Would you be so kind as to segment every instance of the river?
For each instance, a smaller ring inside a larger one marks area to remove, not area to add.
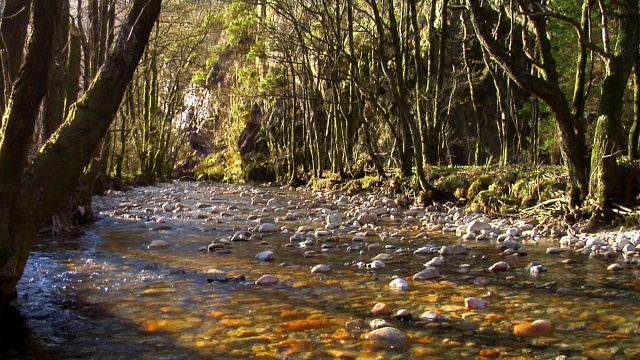
[[[558,245],[552,238],[528,246],[528,256],[504,256],[491,241],[468,242],[468,254],[447,256],[438,268],[441,276],[428,282],[411,279],[433,255],[416,255],[412,251],[425,244],[461,244],[460,238],[431,232],[426,239],[420,224],[401,221],[402,207],[395,215],[381,216],[375,226],[358,229],[342,226],[324,234],[304,233],[307,243],[290,240],[301,225],[324,229],[326,214],[340,212],[346,223],[348,210],[368,199],[365,195],[345,203],[346,194],[269,187],[177,182],[112,194],[95,200],[101,220],[85,228],[85,235],[71,239],[42,239],[35,245],[17,292],[15,324],[4,324],[5,347],[0,352],[1,359],[249,359],[475,359],[479,358],[526,359],[640,359],[640,268],[631,266],[617,272],[607,271],[607,262],[568,251],[547,255],[546,247]],[[368,340],[370,320],[381,318],[407,336],[404,346],[385,347]],[[234,234],[256,226],[260,220],[293,229],[292,233],[263,233],[245,241],[230,241]],[[553,332],[533,337],[516,336],[513,326],[539,319],[553,323]],[[414,317],[399,319],[392,315],[374,315],[370,312],[376,303],[385,303],[394,311],[406,308]],[[486,309],[471,310],[465,307],[465,297],[486,299]],[[395,275],[406,279],[410,288],[398,292],[387,285]],[[381,269],[359,266],[380,254],[388,254]],[[544,264],[548,271],[533,276],[525,267],[533,261]],[[504,259],[512,268],[505,272],[489,272],[488,266]],[[255,285],[255,281],[267,273],[278,278],[276,285]],[[276,261],[257,261],[254,255],[267,250],[274,253]],[[332,269],[325,273],[311,273],[312,266],[326,264]],[[214,242],[221,244],[217,251],[198,251]],[[162,211],[164,203],[179,204],[175,211]],[[167,246],[148,248],[155,239],[165,241]]]

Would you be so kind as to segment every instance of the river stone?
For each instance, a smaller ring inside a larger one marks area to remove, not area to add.
[[[266,250],[268,251],[263,251],[259,253],[255,256],[256,259],[260,261],[266,261],[264,262],[274,261],[275,259],[275,255],[272,251]]]
[[[510,267],[507,263],[503,261],[499,261],[490,266],[488,270],[496,272],[497,271],[506,271],[510,269]]]
[[[263,275],[257,280],[255,282],[256,285],[270,285],[275,284],[279,282],[279,280],[276,276],[267,274],[266,274],[264,275]]]
[[[406,348],[408,344],[407,336],[400,330],[393,327],[384,327],[372,331],[364,337],[366,340],[370,341],[372,346],[377,349],[393,349],[402,350]]]
[[[470,310],[482,310],[486,308],[487,306],[487,301],[483,299],[475,297],[469,297],[464,299],[465,305],[466,308]]]
[[[401,309],[397,311],[395,315],[396,319],[400,320],[401,321],[408,321],[412,319],[413,317],[413,315],[409,310],[405,309]]]
[[[466,233],[469,234],[478,232],[482,230],[488,230],[490,229],[490,225],[483,221],[479,219],[474,219],[468,223],[466,229]]]
[[[170,246],[170,245],[167,241],[163,240],[154,240],[148,245],[148,249],[155,249],[166,248]]]
[[[330,271],[331,269],[329,265],[323,264],[317,264],[319,265],[315,265],[311,270],[312,275],[313,274],[322,273],[326,273]]]
[[[271,223],[264,223],[260,225],[258,229],[259,232],[277,232],[278,230],[278,229],[275,224]]]
[[[166,202],[162,204],[162,209],[166,212],[170,212],[174,210],[175,210],[175,208],[174,204],[168,203],[170,202]]]
[[[412,276],[414,280],[427,280],[436,278],[440,277],[440,275],[438,269],[434,267],[430,266]]]
[[[389,283],[389,287],[396,290],[405,290],[409,288],[409,285],[405,279],[399,277],[394,279]]]
[[[371,259],[373,261],[378,260],[383,261],[387,261],[392,259],[393,257],[393,255],[386,253],[382,253],[375,256],[375,257]],[[372,250],[370,249],[372,248],[368,247],[369,250]]]
[[[378,318],[370,321],[369,324],[370,328],[374,330],[386,327],[390,327],[393,325],[387,321],[383,319]]]
[[[374,269],[382,269],[386,267],[385,263],[380,260],[374,260],[369,264],[369,268]]]
[[[559,254],[561,253],[561,249],[556,247],[550,247],[546,249],[546,253],[549,254]]]
[[[389,306],[384,303],[376,303],[371,310],[372,315],[389,315],[393,313],[393,311]]]
[[[333,227],[338,227],[342,225],[342,218],[340,214],[338,213],[335,213],[327,215],[326,220],[326,225],[329,225]]]
[[[607,268],[607,270],[612,271],[618,271],[623,270],[623,266],[617,263],[616,263],[609,265]]]
[[[424,264],[424,266],[428,267],[431,266],[439,266],[443,264],[443,258],[441,257],[435,257],[433,258]]]

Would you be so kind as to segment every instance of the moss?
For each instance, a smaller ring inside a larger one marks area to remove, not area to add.
[[[480,175],[471,183],[467,192],[467,198],[471,199],[475,197],[482,191],[487,190],[492,183],[492,176],[488,175]]]
[[[516,207],[514,202],[506,196],[500,196],[488,190],[482,190],[471,200],[469,207],[476,212],[491,213],[512,213],[516,211]]]
[[[469,183],[467,179],[463,177],[463,175],[459,173],[453,173],[442,177],[435,182],[435,186],[444,190],[450,193],[457,193],[459,189],[465,190],[469,187]],[[467,194],[462,193],[463,197]]]

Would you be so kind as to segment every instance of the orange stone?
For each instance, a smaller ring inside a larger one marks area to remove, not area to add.
[[[379,303],[375,304],[371,311],[372,314],[377,315],[389,315],[393,313],[393,310],[387,305],[383,303]]]
[[[499,321],[504,319],[504,316],[500,314],[494,313],[492,313],[485,316],[485,320],[493,322],[495,321]]]
[[[549,321],[543,320],[536,320],[531,323],[524,323],[515,325],[513,329],[513,333],[518,336],[527,337],[539,337],[548,335],[554,330],[553,326]]]
[[[500,353],[498,350],[494,349],[483,349],[479,352],[479,356],[486,358],[491,358],[496,357],[500,355]]]
[[[248,326],[252,323],[250,321],[242,319],[222,319],[217,323],[223,326],[230,327],[235,327]]]

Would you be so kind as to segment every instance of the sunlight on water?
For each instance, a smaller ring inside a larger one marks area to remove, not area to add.
[[[313,194],[280,189],[225,186],[201,186],[189,184],[177,193],[168,188],[139,190],[106,200],[114,208],[125,201],[135,205],[119,216],[106,215],[99,223],[87,228],[87,234],[79,239],[44,241],[35,248],[19,290],[30,297],[21,300],[23,310],[50,306],[36,294],[51,292],[71,303],[64,310],[74,315],[74,336],[63,346],[55,347],[63,356],[93,358],[208,358],[263,359],[300,358],[389,359],[422,358],[551,358],[561,355],[608,359],[640,357],[639,269],[614,274],[603,270],[607,263],[568,253],[549,257],[543,251],[552,243],[529,246],[529,256],[503,258],[492,243],[470,243],[471,254],[446,258],[437,281],[414,281],[410,279],[432,256],[419,256],[402,249],[413,249],[431,240],[440,245],[461,241],[432,234],[429,240],[414,238],[420,230],[383,218],[375,232],[400,232],[401,236],[384,238],[369,235],[366,241],[394,245],[396,249],[373,251],[350,251],[353,234],[338,232],[338,239],[316,241],[308,247],[288,246],[290,234],[275,234],[258,240],[232,242],[225,247],[227,254],[219,255],[197,249],[257,223],[246,219],[251,215],[262,215],[268,198],[275,197],[283,204],[300,204],[289,208],[305,220],[277,222],[278,226],[323,225],[310,221],[321,204],[312,203]],[[381,317],[408,335],[408,345],[402,349],[373,348],[364,337],[370,330],[368,322]],[[552,323],[556,331],[539,337],[515,336],[514,325],[531,322],[542,318]],[[371,308],[382,301],[394,310],[407,309],[414,315],[411,321],[400,321],[389,315],[371,315]],[[155,214],[165,222],[147,221],[165,199],[177,199],[192,210]],[[393,255],[384,269],[374,270],[353,265],[385,252]],[[489,303],[485,310],[467,310],[463,299],[470,297],[484,298]],[[485,269],[499,259],[508,261],[513,271],[493,274]],[[396,274],[409,282],[409,290],[395,292],[387,285]],[[544,264],[549,270],[535,277],[523,270],[531,260]],[[258,262],[253,256],[266,249],[275,252],[276,262]],[[281,281],[274,285],[253,285],[264,274],[274,275]],[[330,264],[331,272],[313,275],[309,269],[317,264]],[[168,248],[147,249],[153,240],[166,240]],[[417,317],[429,310],[438,314],[429,321]],[[278,219],[284,216],[285,212],[265,214]],[[221,273],[229,281],[211,281]],[[212,208],[198,208],[196,203],[208,203]],[[567,265],[560,260],[567,258],[575,260]],[[244,274],[244,281],[230,280]],[[28,316],[28,325],[36,323]]]

